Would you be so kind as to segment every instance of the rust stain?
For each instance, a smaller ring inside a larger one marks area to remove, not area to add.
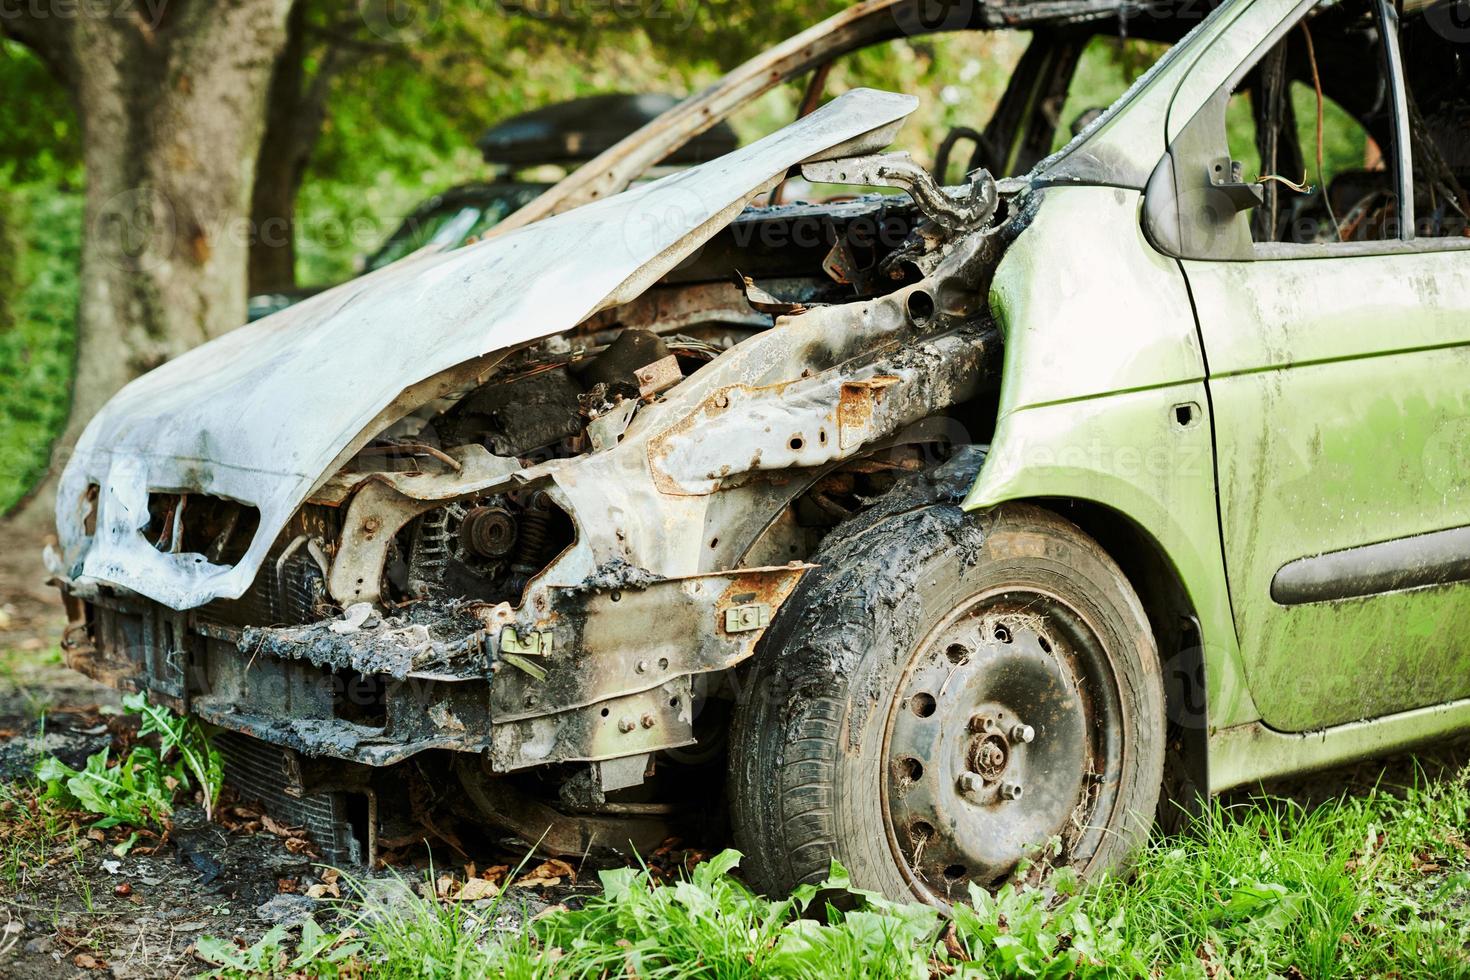
[[[886,389],[899,382],[900,378],[890,375],[881,375],[866,379],[842,382],[836,414],[839,428],[842,432],[863,430],[870,424],[875,406],[881,402]]]

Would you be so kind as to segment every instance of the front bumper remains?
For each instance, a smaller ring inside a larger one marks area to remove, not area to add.
[[[687,746],[694,742],[695,678],[729,669],[751,656],[771,617],[810,566],[795,564],[659,579],[633,568],[606,569],[574,588],[551,588],[537,595],[534,610],[469,602],[418,602],[385,616],[373,613],[297,626],[243,627],[220,621],[211,605],[181,612],[113,586],[61,584],[69,620],[63,647],[67,665],[116,688],[148,691],[153,698],[216,725],[309,755],[384,767],[431,748],[479,753],[495,773],[554,763],[599,762]]]

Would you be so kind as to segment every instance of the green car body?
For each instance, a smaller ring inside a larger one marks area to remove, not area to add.
[[[1053,498],[1083,501],[1127,520],[1145,547],[1155,549],[1196,620],[1208,702],[1209,786],[1214,791],[1402,748],[1464,728],[1470,720],[1470,607],[1464,585],[1455,582],[1286,605],[1273,599],[1271,582],[1291,561],[1403,540],[1408,550],[1387,560],[1414,566],[1416,537],[1470,525],[1466,456],[1470,440],[1470,259],[1457,242],[1387,241],[1377,247],[1303,246],[1299,254],[1217,260],[1164,255],[1146,235],[1146,194],[1169,195],[1173,188],[1146,184],[1181,133],[1260,46],[1313,5],[1285,0],[1237,0],[1225,4],[1068,155],[1102,159],[1122,178],[1116,186],[1048,186],[1036,223],[1005,254],[990,293],[1006,342],[998,422],[992,449],[964,505],[975,510],[1014,500]],[[1189,673],[1196,666],[1187,655],[1167,668]]]

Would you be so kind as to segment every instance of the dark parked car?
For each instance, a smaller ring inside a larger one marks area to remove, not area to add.
[[[375,252],[365,259],[362,272],[373,272],[427,245],[449,250],[473,240],[552,186],[550,181],[519,179],[520,172],[549,165],[575,169],[677,104],[677,97],[658,93],[612,93],[574,99],[522,113],[493,126],[476,142],[486,162],[499,170],[494,180],[461,184],[430,197],[409,214]],[[690,165],[712,159],[733,150],[739,143],[729,124],[720,123],[678,149],[664,161],[666,166]],[[287,307],[334,284],[325,284],[253,295],[249,299],[247,320],[252,322]]]

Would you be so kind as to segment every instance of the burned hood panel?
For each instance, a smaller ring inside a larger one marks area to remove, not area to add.
[[[250,586],[277,534],[333,464],[374,433],[368,430],[405,390],[477,357],[570,329],[594,312],[634,297],[736,216],[750,198],[803,161],[872,151],[886,144],[918,100],[890,93],[856,89],[803,119],[724,157],[502,236],[452,252],[416,255],[219,338],[164,365],[121,391],[88,425],[62,478],[57,506],[62,568],[68,576],[117,584],[180,610],[240,595]],[[198,554],[165,552],[144,537],[150,492],[198,492],[242,501],[259,508],[259,529],[242,559],[232,566],[213,564]],[[84,513],[89,483],[98,485],[94,537],[87,536]]]

